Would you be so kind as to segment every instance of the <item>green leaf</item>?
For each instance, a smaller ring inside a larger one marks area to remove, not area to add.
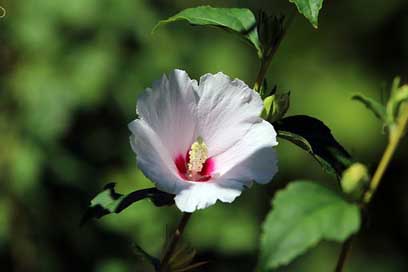
[[[275,128],[278,132],[278,136],[292,142],[310,153],[320,164],[326,172],[333,174],[339,179],[345,169],[347,169],[354,161],[350,155],[336,140],[331,133],[330,129],[322,122],[315,118],[303,115],[297,115],[284,118],[273,124]]]
[[[269,271],[279,266],[287,264],[296,257],[302,254],[315,245],[323,239],[327,240],[340,242],[345,240],[352,234],[357,232],[360,226],[360,213],[359,208],[355,205],[347,202],[340,196],[334,192],[318,184],[304,181],[299,181],[289,184],[287,188],[277,193],[272,203],[273,207],[272,211],[268,214],[263,226],[263,232],[261,236],[261,251],[259,265],[261,271]]]
[[[81,225],[82,225],[92,218],[100,218],[108,214],[115,213],[119,213],[128,207],[132,204],[138,201],[143,199],[148,198],[157,206],[161,206],[170,205],[174,204],[174,195],[166,193],[161,191],[156,188],[151,188],[139,190],[133,192],[126,195],[120,194],[115,191],[115,183],[108,183],[104,188],[104,190],[97,195],[92,199],[90,204],[81,220]]]
[[[313,26],[313,27],[318,28],[318,18],[319,12],[322,7],[323,3],[323,0],[289,0],[289,2],[294,3],[297,7],[298,11],[306,17]]]
[[[260,44],[256,27],[256,19],[253,13],[249,9],[243,8],[214,8],[210,6],[200,6],[198,7],[185,9],[170,18],[161,21],[154,27],[153,32],[161,25],[177,21],[184,20],[193,25],[214,26],[238,34],[255,47],[260,58],[262,55]]]
[[[374,113],[374,115],[385,123],[387,123],[386,110],[385,106],[380,103],[369,97],[367,97],[361,94],[357,94],[353,96],[352,99],[360,102],[363,104]]]

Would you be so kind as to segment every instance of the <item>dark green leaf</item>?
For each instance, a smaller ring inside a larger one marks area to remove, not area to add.
[[[297,7],[298,11],[306,17],[313,26],[313,27],[317,28],[318,26],[318,17],[320,9],[322,8],[323,0],[289,0],[289,2],[294,3]]]
[[[374,115],[385,123],[387,123],[386,110],[385,106],[369,97],[359,94],[352,96],[352,99],[360,102],[363,104],[374,113]]]
[[[193,25],[205,25],[218,27],[228,31],[231,31],[238,34],[253,45],[257,51],[259,58],[262,55],[256,27],[256,20],[254,14],[249,9],[243,8],[214,8],[210,6],[200,6],[198,7],[185,9],[173,16],[165,20],[160,21],[154,28],[153,32],[161,25],[181,20],[184,20]]]
[[[261,236],[261,252],[259,266],[261,271],[269,271],[281,265],[287,264],[323,239],[340,242],[345,240],[352,234],[358,231],[360,224],[360,212],[358,207],[345,201],[342,197],[330,190],[316,183],[301,181],[289,183],[287,188],[277,193],[272,203],[273,207],[272,211],[268,214],[263,226],[263,232]]]
[[[331,133],[330,129],[322,122],[315,118],[303,115],[297,115],[284,118],[274,124],[275,128],[278,132],[278,136],[294,143],[308,152],[320,163],[324,170],[328,172],[336,175],[339,180],[344,170],[348,168],[354,161],[350,155],[336,140]]]
[[[91,204],[87,209],[81,221],[81,225],[82,225],[92,218],[99,218],[111,213],[119,213],[135,202],[147,198],[151,199],[153,203],[157,206],[161,206],[170,205],[174,204],[174,195],[169,194],[161,191],[156,188],[150,188],[146,189],[138,190],[126,195],[120,194],[115,191],[115,183],[108,183],[104,188],[104,190],[97,195],[91,200]]]

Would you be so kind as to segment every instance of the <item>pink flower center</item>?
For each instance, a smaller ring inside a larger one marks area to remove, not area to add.
[[[211,158],[207,158],[203,164],[202,169],[201,171],[196,173],[188,170],[188,165],[190,161],[190,157],[188,153],[184,155],[180,154],[176,157],[174,161],[176,166],[178,170],[179,176],[185,180],[197,182],[206,182],[210,180],[215,167],[214,160]]]

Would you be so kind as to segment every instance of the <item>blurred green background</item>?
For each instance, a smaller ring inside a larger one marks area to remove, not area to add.
[[[79,220],[90,199],[108,182],[116,181],[119,192],[126,192],[152,185],[135,166],[135,157],[129,146],[127,125],[135,116],[135,104],[138,94],[163,74],[175,68],[185,69],[194,79],[207,72],[223,72],[252,84],[258,69],[258,62],[254,50],[234,37],[217,30],[189,26],[180,22],[160,29],[152,36],[151,30],[158,20],[168,17],[185,8],[205,4],[229,7],[248,7],[256,11],[262,8],[273,14],[296,15],[296,8],[286,0],[273,1],[123,0],[1,0],[0,5],[7,9],[7,15],[0,19],[0,271],[87,271],[104,272],[149,271],[136,255],[133,245],[137,243],[150,253],[158,256],[166,231],[174,227],[180,215],[175,207],[157,209],[148,201],[137,203],[119,215],[111,215],[80,228]],[[269,82],[292,92],[290,114],[308,114],[323,120],[332,130],[338,140],[359,160],[366,162],[374,168],[384,148],[386,138],[378,121],[361,105],[349,99],[357,91],[384,101],[390,81],[397,74],[408,80],[408,4],[406,0],[360,0],[326,1],[319,20],[320,26],[317,31],[301,16],[296,16],[274,59],[268,76]],[[199,251],[197,260],[208,260],[209,264],[198,271],[251,271],[255,264],[261,223],[270,206],[270,200],[274,191],[293,179],[313,179],[332,184],[336,181],[322,172],[318,164],[300,149],[281,140],[278,148],[280,172],[270,185],[253,187],[232,204],[219,204],[194,214],[184,239]],[[404,140],[373,203],[367,225],[357,239],[345,271],[408,271],[408,186],[407,182],[408,141]],[[340,248],[337,243],[323,242],[288,266],[277,271],[332,271]]]

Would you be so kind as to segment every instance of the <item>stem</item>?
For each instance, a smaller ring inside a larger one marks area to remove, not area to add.
[[[276,44],[272,45],[268,45],[270,46],[263,52],[261,62],[260,68],[254,84],[253,89],[257,92],[259,92],[265,78],[271,62],[274,55],[279,47],[281,42],[286,34],[287,30],[291,24],[293,20],[295,13],[293,13],[291,17],[288,20],[283,30],[282,36],[277,40]]]
[[[408,123],[408,105],[405,105],[405,107],[401,109],[402,111],[400,116],[397,121],[395,125],[390,128],[390,135],[388,144],[386,148],[378,166],[375,172],[367,190],[363,196],[362,202],[363,200],[362,209],[366,208],[370,202],[379,185],[390,162],[397,148],[399,143],[402,138]],[[346,260],[348,255],[351,248],[352,240],[353,236],[345,241],[342,247],[337,264],[335,272],[342,272]]]
[[[408,106],[404,107],[404,111],[398,121],[396,126],[392,127],[389,140],[389,143],[385,151],[376,171],[371,181],[368,189],[364,195],[363,201],[367,205],[376,191],[387,168],[403,135],[404,132],[407,125],[408,119]]]
[[[272,58],[268,58],[267,60],[262,59],[259,71],[254,84],[253,89],[258,92],[259,92],[260,88],[261,87],[264,80]]]
[[[349,256],[352,244],[353,236],[351,236],[343,243],[342,247],[338,260],[335,270],[335,272],[342,272],[347,258]]]
[[[180,239],[189,220],[192,214],[190,213],[183,213],[182,217],[176,230],[172,237],[170,242],[164,254],[160,265],[159,272],[166,272],[168,268],[169,263],[168,263]]]

